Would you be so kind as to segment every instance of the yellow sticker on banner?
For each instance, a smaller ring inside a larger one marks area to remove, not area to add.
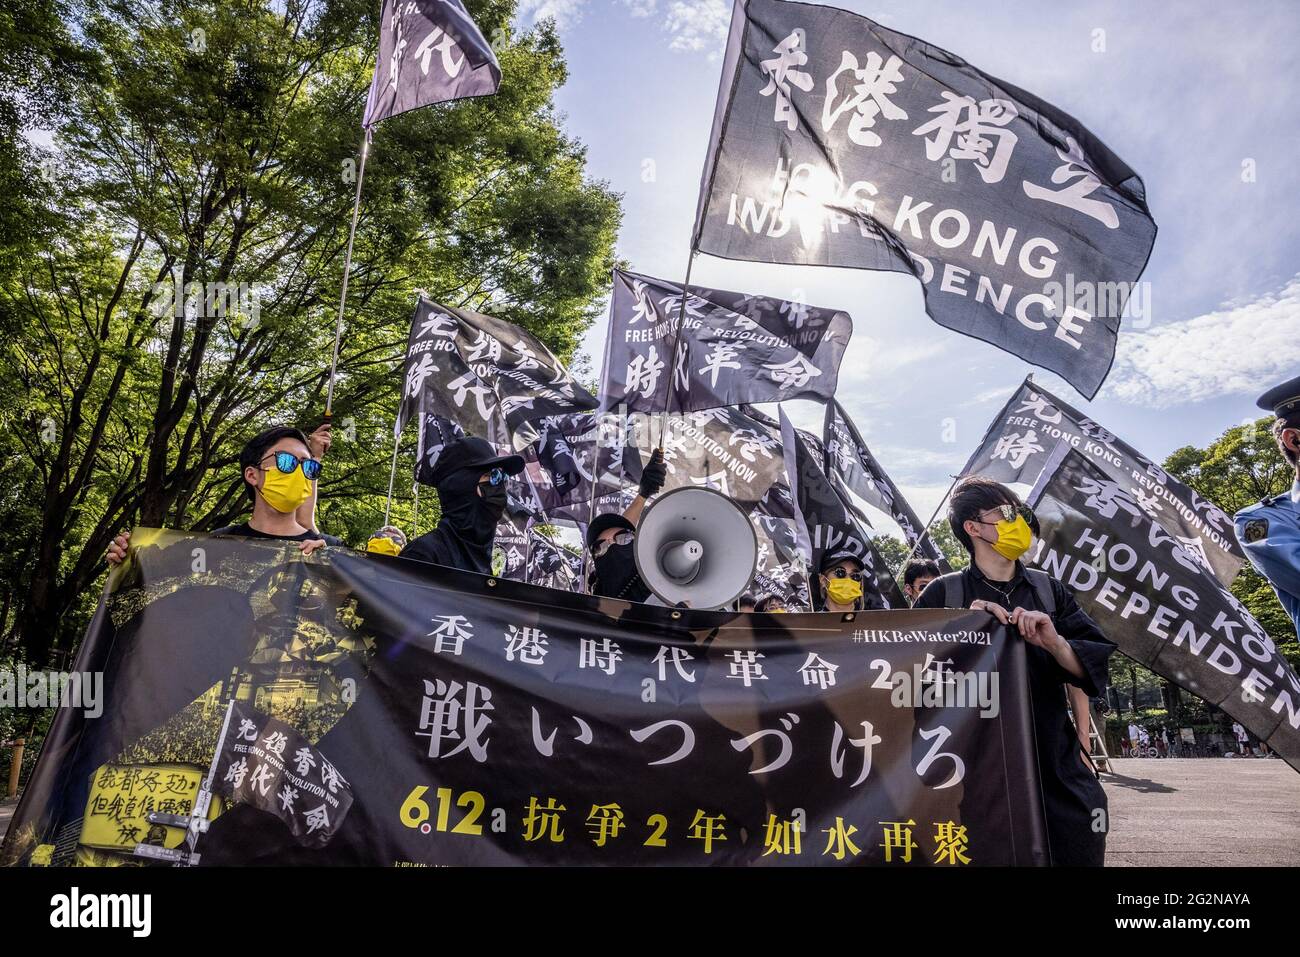
[[[49,866],[52,860],[54,848],[54,844],[40,844],[33,851],[30,860],[31,866]]]
[[[94,773],[79,841],[81,845],[96,848],[132,852],[137,844],[145,843],[170,848],[179,847],[186,834],[185,829],[149,822],[148,814],[155,812],[189,816],[206,770],[191,764],[162,763],[147,765],[103,765]],[[220,798],[213,796],[207,819],[213,820],[222,812]]]

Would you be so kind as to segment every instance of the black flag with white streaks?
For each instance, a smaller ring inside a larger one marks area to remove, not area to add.
[[[889,515],[899,526],[908,545],[915,550],[916,556],[937,561],[945,574],[951,569],[941,551],[925,532],[922,522],[863,441],[856,427],[836,399],[827,404],[823,431],[826,453],[826,469],[842,498],[857,512],[848,491]]]
[[[749,403],[774,402],[797,398],[827,399],[835,393],[839,366],[852,332],[852,318],[843,311],[811,306],[803,303],[692,286],[684,304],[681,285],[615,269],[604,377],[601,389],[602,408],[613,409],[623,406],[632,412],[695,411]],[[679,321],[686,326],[678,344]]]
[[[451,420],[467,432],[501,445],[523,448],[537,437],[532,423],[552,415],[594,409],[596,402],[540,340],[513,323],[472,311],[438,305],[421,298],[414,313],[405,360],[402,399],[395,428],[398,435],[410,417],[418,412]]]
[[[961,473],[966,476],[980,475],[1005,483],[1035,484],[1057,442],[1064,441],[1087,456],[1111,480],[1119,483],[1141,508],[1188,547],[1202,555],[1222,584],[1230,585],[1246,559],[1235,537],[1231,518],[1210,501],[1169,474],[1164,469],[1087,416],[1027,379],[1003,408]]]
[[[927,312],[939,325],[973,336],[1060,375],[1090,398],[1111,368],[1121,316],[1150,255],[1156,232],[1140,177],[1074,118],[1034,96],[984,73],[950,53],[835,7],[772,0],[736,0],[691,248],[724,258],[775,263],[840,266],[911,273],[921,281]]]
[[[404,112],[445,101],[495,94],[502,74],[493,50],[459,0],[383,0],[378,56],[362,124],[367,130],[383,120]]]
[[[1040,534],[1028,557],[1034,564],[1068,584],[1082,607],[1123,653],[1232,716],[1291,764],[1300,769],[1300,678],[1263,628],[1203,562],[1205,557],[1156,522],[1125,484],[1116,484],[1093,457],[1060,443],[1029,500],[1039,520]]]
[[[909,607],[888,566],[851,510],[842,499],[824,470],[825,452],[819,440],[807,431],[795,429],[781,410],[781,433],[789,465],[789,481],[794,488],[811,553],[811,582],[814,589],[818,588],[815,571],[820,568],[824,556],[837,553],[854,556],[862,563],[866,572],[863,583],[867,608],[904,608]]]

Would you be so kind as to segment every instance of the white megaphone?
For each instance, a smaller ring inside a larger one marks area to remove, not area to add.
[[[757,560],[757,538],[753,527],[743,511],[723,494],[706,487],[682,487],[667,493],[647,506],[640,520],[634,541],[634,555],[639,575],[655,596],[670,607],[683,602],[692,609],[720,609],[731,605],[750,586]]]

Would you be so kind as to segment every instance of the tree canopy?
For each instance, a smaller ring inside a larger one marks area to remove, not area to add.
[[[361,141],[360,121],[377,47],[378,5],[370,0],[67,0],[42,0],[16,16],[0,15],[0,180],[29,205],[0,219],[0,517],[5,530],[0,621],[35,664],[76,639],[94,602],[89,586],[103,571],[103,551],[117,530],[136,524],[207,530],[237,518],[246,507],[237,459],[242,442],[272,423],[312,428],[321,418]],[[369,147],[334,405],[335,439],[321,484],[320,526],[351,541],[362,539],[382,521],[403,350],[416,295],[488,312],[528,328],[564,359],[570,356],[603,300],[620,216],[620,197],[586,175],[584,146],[565,134],[552,97],[567,75],[563,52],[551,24],[509,38],[514,0],[469,0],[468,9],[496,46],[504,77],[498,95],[417,110],[380,124]],[[396,515],[410,524],[406,492]]]

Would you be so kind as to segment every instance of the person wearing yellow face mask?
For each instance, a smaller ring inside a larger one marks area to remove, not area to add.
[[[296,428],[276,427],[264,431],[249,441],[241,450],[240,459],[246,490],[252,501],[252,514],[246,522],[217,528],[212,534],[238,537],[297,541],[302,552],[307,555],[325,546],[341,544],[341,539],[317,532],[311,518],[314,507],[316,482],[321,475],[321,462],[312,452],[311,443],[328,448],[328,428],[318,429],[310,438]],[[109,546],[106,557],[110,565],[117,565],[125,559],[129,545],[129,533],[123,532]]]
[[[372,553],[393,556],[397,556],[407,544],[407,538],[404,532],[395,526],[385,525],[376,531],[367,541],[366,551]]]
[[[863,563],[854,553],[828,551],[822,558],[822,567],[817,579],[820,588],[821,610],[841,613],[861,610],[876,605],[867,596],[864,586],[865,574]]]
[[[1024,643],[1039,770],[1053,865],[1103,865],[1106,831],[1096,829],[1096,821],[1106,821],[1106,795],[1081,750],[1081,740],[1066,713],[1067,694],[1079,689],[1086,697],[1102,696],[1107,682],[1107,660],[1115,648],[1076,601],[1066,584],[1022,563],[1032,544],[1037,520],[1011,489],[987,479],[972,476],[956,484],[947,515],[954,534],[971,556],[968,568],[934,579],[917,600],[913,608],[968,608],[988,613]]]

